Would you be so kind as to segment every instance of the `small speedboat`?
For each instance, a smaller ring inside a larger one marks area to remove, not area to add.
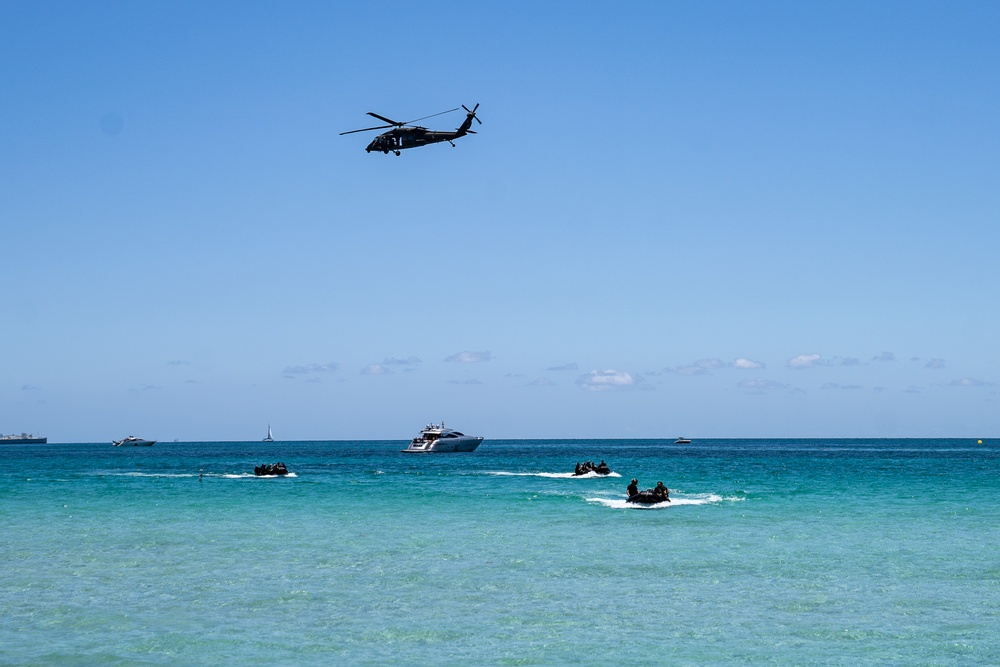
[[[113,442],[113,446],[117,447],[122,446],[152,446],[157,441],[153,440],[148,440],[131,435],[127,437]]]
[[[400,451],[408,453],[439,453],[472,452],[480,445],[484,438],[479,436],[468,436],[462,433],[446,427],[443,421],[439,425],[429,424],[412,440],[407,448]]]
[[[691,440],[682,436],[677,438],[674,442],[674,444],[690,444]]]

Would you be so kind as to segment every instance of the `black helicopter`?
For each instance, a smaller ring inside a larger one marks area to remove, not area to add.
[[[380,151],[387,154],[391,151],[399,156],[401,150],[446,141],[455,146],[454,141],[468,134],[477,134],[470,129],[473,119],[481,124],[476,114],[479,104],[477,103],[471,110],[464,105],[460,106],[468,112],[465,121],[454,131],[436,131],[411,124],[418,121],[459,110],[456,108],[405,122],[397,122],[375,113],[367,112],[370,115],[389,124],[340,133],[343,135],[392,127],[394,128],[375,137],[367,147],[365,152]]]

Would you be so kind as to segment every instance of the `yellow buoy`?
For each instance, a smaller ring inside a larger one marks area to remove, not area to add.
[[[978,444],[982,444],[983,443],[982,439],[979,439],[978,442]]]

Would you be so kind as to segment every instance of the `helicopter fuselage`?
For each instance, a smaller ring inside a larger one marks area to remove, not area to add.
[[[366,152],[378,151],[383,153],[396,152],[406,149],[413,148],[446,141],[450,142],[467,134],[463,130],[452,131],[434,131],[419,127],[401,127],[394,128],[375,137],[367,147]]]

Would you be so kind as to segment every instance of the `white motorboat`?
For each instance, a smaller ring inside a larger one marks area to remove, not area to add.
[[[691,440],[683,436],[679,436],[675,441],[674,444],[690,444]]]
[[[407,448],[401,451],[409,453],[432,453],[473,452],[481,443],[484,437],[468,436],[460,432],[445,427],[443,420],[439,425],[429,424],[411,442]]]
[[[148,440],[131,435],[127,437],[113,442],[113,446],[117,447],[122,446],[152,446],[156,441],[152,440]]]
[[[270,425],[268,425],[267,436],[261,441],[266,442],[274,442],[273,438]]]

